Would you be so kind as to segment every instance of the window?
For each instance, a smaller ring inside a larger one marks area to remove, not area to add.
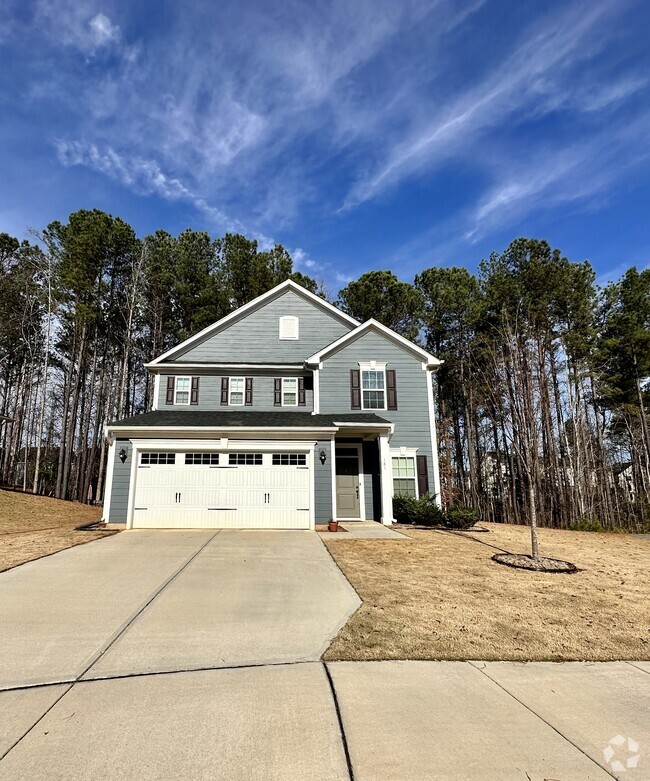
[[[190,405],[191,377],[177,377],[175,385],[174,404],[185,405]]]
[[[171,453],[145,452],[140,455],[140,466],[159,465],[174,465],[176,454],[172,452]]]
[[[229,465],[234,466],[262,466],[262,453],[229,453]]]
[[[294,316],[283,316],[279,318],[279,340],[298,340],[299,336],[299,318]]]
[[[236,406],[240,406],[244,405],[245,378],[241,377],[231,377],[229,384],[229,405]]]
[[[282,406],[298,406],[298,378],[282,378]]]
[[[277,453],[272,455],[272,466],[306,466],[307,462],[307,458],[306,454],[296,453]]]
[[[367,410],[373,410],[377,409],[382,410],[386,409],[385,396],[385,370],[382,368],[362,369],[361,371],[362,399],[362,409]]]
[[[185,465],[202,465],[215,466],[219,464],[219,453],[185,453]]]
[[[417,497],[417,487],[415,463],[415,455],[400,455],[392,455],[393,492],[397,495],[401,495]]]

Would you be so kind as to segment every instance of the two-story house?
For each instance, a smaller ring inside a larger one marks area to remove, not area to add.
[[[331,519],[393,522],[392,499],[394,492],[416,496],[429,492],[440,496],[432,376],[441,362],[418,346],[373,320],[361,323],[291,281],[286,281],[147,364],[154,377],[155,395],[152,411],[108,425],[109,452],[104,521],[126,524],[128,528],[249,528],[310,529]]]

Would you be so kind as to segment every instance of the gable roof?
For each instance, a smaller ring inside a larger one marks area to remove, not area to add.
[[[318,364],[325,358],[341,349],[347,344],[359,338],[364,334],[370,332],[378,333],[399,346],[409,351],[425,363],[427,368],[436,369],[443,363],[425,350],[409,340],[375,320],[370,319],[313,355],[305,361],[309,365]]]
[[[292,291],[349,326],[358,327],[358,321],[323,299],[299,285],[292,280],[288,279],[222,318],[196,334],[151,361],[147,366],[154,366],[167,360],[176,354],[185,352],[193,345],[201,341],[240,320],[269,301],[278,297],[288,290]]]

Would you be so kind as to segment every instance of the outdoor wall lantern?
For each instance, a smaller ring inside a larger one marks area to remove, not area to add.
[[[123,447],[119,452],[119,457],[122,463],[126,462],[127,456],[127,452]]]
[[[327,457],[325,450],[321,450],[319,454],[319,458],[322,464],[324,465],[326,461]]]

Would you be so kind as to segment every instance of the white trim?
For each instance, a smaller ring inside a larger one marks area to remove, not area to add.
[[[192,382],[192,377],[187,375],[180,375],[175,378],[174,386],[173,405],[176,406],[189,406],[191,402]],[[188,387],[187,392],[188,398],[187,402],[177,402],[178,384],[179,380],[184,380],[188,380]]]
[[[331,488],[332,492],[331,511],[331,518],[336,521],[337,517],[337,509],[336,486],[336,470],[335,447],[335,435],[332,435],[330,441],[331,480],[332,484]]]
[[[183,371],[190,369],[202,369],[207,371],[211,371],[216,368],[221,369],[239,370],[246,369],[254,370],[255,369],[265,370],[267,369],[304,372],[305,368],[304,363],[273,364],[269,363],[221,363],[217,362],[201,363],[165,362],[160,364],[146,363],[142,365],[152,373],[157,373],[171,369]]]
[[[158,410],[158,405],[160,389],[160,374],[156,373],[154,377],[154,387],[152,403],[152,410]]]
[[[338,431],[338,427],[317,427],[313,426],[303,427],[294,427],[280,426],[270,427],[248,426],[148,426],[107,426],[107,431],[118,432],[128,436],[137,436],[150,432],[157,433],[168,432],[172,434],[194,434],[203,433],[211,435],[217,432],[243,432],[264,433],[268,432],[290,434],[294,432],[309,432],[313,433],[334,432]]]
[[[313,410],[312,414],[320,414],[320,394],[319,379],[320,371],[317,367],[313,371]]]
[[[433,376],[430,372],[427,376],[427,384],[428,406],[430,426],[430,431],[432,454],[432,474],[435,499],[438,506],[442,508],[441,495],[441,489],[439,469],[439,462],[437,438],[434,401],[433,392]]]
[[[110,507],[114,469],[115,447],[116,439],[113,439],[108,448],[106,472],[105,478],[103,503],[102,512],[102,519],[106,524],[109,520],[110,514]]]
[[[161,363],[167,358],[181,351],[187,350],[190,346],[211,334],[223,328],[252,310],[258,307],[266,301],[276,296],[285,290],[292,290],[325,310],[335,314],[337,318],[354,326],[358,326],[358,321],[351,317],[323,299],[307,290],[291,280],[287,280],[242,306],[178,345],[154,359],[149,365],[156,365]]]
[[[388,328],[374,319],[370,319],[311,356],[305,362],[310,365],[320,363],[323,358],[338,350],[348,342],[358,338],[368,331],[372,330],[386,337],[398,345],[407,349],[425,361],[430,368],[439,367],[442,362],[417,345]]]
[[[134,439],[130,442],[141,451],[166,451],[173,452],[198,451],[207,452],[220,451],[245,452],[252,451],[273,452],[281,450],[283,452],[307,452],[316,446],[317,440],[285,442],[280,443],[272,440],[211,440],[198,446],[196,439],[174,439],[163,438],[159,439]]]
[[[364,464],[363,459],[363,447],[362,443],[340,443],[339,447],[349,449],[356,448],[358,452],[357,460],[358,466],[359,512],[359,517],[335,517],[339,521],[360,521],[367,520],[366,516],[365,497]],[[335,449],[333,456],[334,472],[336,461],[336,441],[334,444]],[[336,490],[336,482],[334,486]]]
[[[127,508],[126,527],[128,529],[132,529],[134,517],[135,493],[137,474],[137,467],[139,460],[139,452],[137,446],[132,442],[131,459],[132,457],[129,484],[129,488]]]
[[[291,377],[287,378],[283,377],[281,380],[281,407],[298,407],[299,383],[297,377]],[[289,381],[295,382],[295,404],[287,404],[284,399],[285,395],[285,382]]]
[[[279,318],[278,328],[279,334],[279,340],[299,340],[299,317],[292,315],[284,315]],[[287,328],[291,332],[295,331],[295,335],[286,335]]]
[[[333,421],[335,426],[343,428],[347,427],[350,428],[370,429],[387,430],[391,435],[394,431],[395,424],[391,422],[381,423],[368,423],[360,421],[358,422],[341,422]]]
[[[308,467],[310,471],[310,528],[313,532],[315,528],[316,509],[315,504],[315,461],[314,456],[316,444],[315,441],[312,447],[307,454]]]
[[[381,522],[385,525],[390,525],[394,522],[393,515],[393,504],[392,500],[393,494],[392,469],[392,463],[390,459],[390,453],[388,437],[384,435],[380,435],[379,440],[380,491],[381,493]]]
[[[389,452],[391,460],[391,475],[394,482],[395,476],[392,467],[392,458],[409,458],[413,460],[414,473],[413,478],[415,490],[415,498],[419,499],[419,491],[417,467],[417,454],[418,448],[400,447],[395,448],[389,448]],[[394,496],[394,483],[393,481],[391,488]],[[412,479],[408,477],[404,478],[398,476],[397,479]]]
[[[246,384],[246,378],[239,376],[233,376],[228,378],[228,406],[238,407],[241,406],[245,406]],[[242,400],[241,404],[233,404],[231,399],[232,389],[232,384],[233,380],[241,380],[243,384],[242,389]]]

